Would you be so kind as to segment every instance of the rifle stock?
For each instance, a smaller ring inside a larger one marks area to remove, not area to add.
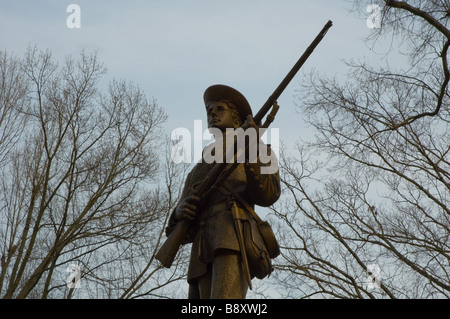
[[[184,220],[177,223],[172,231],[155,256],[156,259],[160,261],[163,266],[167,268],[170,268],[173,262],[181,244],[185,237],[190,224],[190,223]]]
[[[278,98],[302,66],[325,35],[328,30],[332,25],[332,21],[328,21],[327,23],[313,41],[283,80],[254,117],[255,123],[259,125],[264,117],[276,102]],[[177,223],[172,231],[155,256],[156,259],[159,260],[164,267],[170,268],[182,242],[186,235],[190,225],[188,221],[183,220]],[[209,193],[213,190],[213,186],[219,186],[218,184],[224,181],[232,172],[238,166],[234,163],[228,166],[226,162],[221,163],[216,163],[209,175],[205,179],[195,190],[203,199],[208,197]]]

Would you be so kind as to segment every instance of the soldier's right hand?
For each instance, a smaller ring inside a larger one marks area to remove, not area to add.
[[[192,221],[197,215],[198,207],[201,201],[201,199],[198,195],[194,194],[191,194],[191,195],[183,200],[177,207],[175,211],[175,216],[177,220],[181,220]]]

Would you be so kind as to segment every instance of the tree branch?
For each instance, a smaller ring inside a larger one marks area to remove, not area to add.
[[[424,19],[443,34],[449,41],[450,39],[450,31],[443,25],[437,20],[427,12],[423,11],[418,8],[411,5],[403,1],[385,0],[386,5],[389,7],[401,9],[405,10],[411,13],[416,16],[418,16]]]

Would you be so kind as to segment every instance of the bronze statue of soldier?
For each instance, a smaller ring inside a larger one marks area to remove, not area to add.
[[[187,177],[180,200],[170,217],[167,229],[167,236],[180,221],[189,221],[189,228],[182,243],[192,243],[187,279],[189,285],[189,299],[244,299],[253,277],[263,278],[272,272],[271,260],[274,256],[269,253],[259,228],[268,225],[263,223],[253,210],[255,205],[267,207],[276,202],[280,195],[280,182],[276,160],[271,154],[271,162],[262,161],[259,156],[250,160],[247,153],[245,160],[239,163],[221,187],[210,192],[206,199],[196,192],[196,187],[209,173],[215,163],[203,160],[196,164]],[[251,107],[245,97],[235,89],[224,85],[214,85],[205,90],[204,97],[208,125],[216,140],[220,140],[224,147],[229,139],[228,129],[238,129],[243,123],[246,128],[258,130],[257,126],[253,120]],[[262,174],[262,168],[275,165],[276,169]],[[258,137],[257,144],[264,145]],[[266,144],[265,150],[271,150]]]
[[[254,276],[261,279],[268,275],[273,270],[271,260],[280,254],[278,243],[269,224],[261,220],[254,210],[254,205],[269,206],[276,202],[280,195],[280,182],[276,157],[270,153],[270,148],[261,142],[257,133],[256,141],[248,142],[246,147],[258,145],[256,155],[251,156],[244,150],[245,161],[240,162],[241,156],[235,156],[233,164],[216,163],[209,161],[199,161],[187,177],[181,198],[171,215],[166,232],[168,237],[159,249],[155,256],[164,267],[170,268],[181,243],[193,243],[187,279],[190,286],[188,298],[244,298]],[[243,148],[231,143],[232,147],[228,147],[229,130],[240,128],[253,129],[268,128],[279,108],[275,102],[323,38],[333,23],[329,20],[254,117],[248,102],[242,94],[233,88],[223,85],[214,85],[205,90],[204,97],[208,120],[208,125],[215,138],[212,149],[205,146],[202,159],[223,158],[224,150],[226,158],[230,150],[240,152]],[[262,124],[262,118],[267,115],[266,121]],[[231,135],[231,139],[235,139],[236,135]]]

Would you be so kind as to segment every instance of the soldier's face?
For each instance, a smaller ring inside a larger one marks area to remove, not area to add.
[[[228,128],[235,128],[239,127],[239,123],[238,123],[233,115],[233,112],[227,104],[222,102],[213,102],[207,106],[207,119],[209,128],[217,128],[224,132]]]

